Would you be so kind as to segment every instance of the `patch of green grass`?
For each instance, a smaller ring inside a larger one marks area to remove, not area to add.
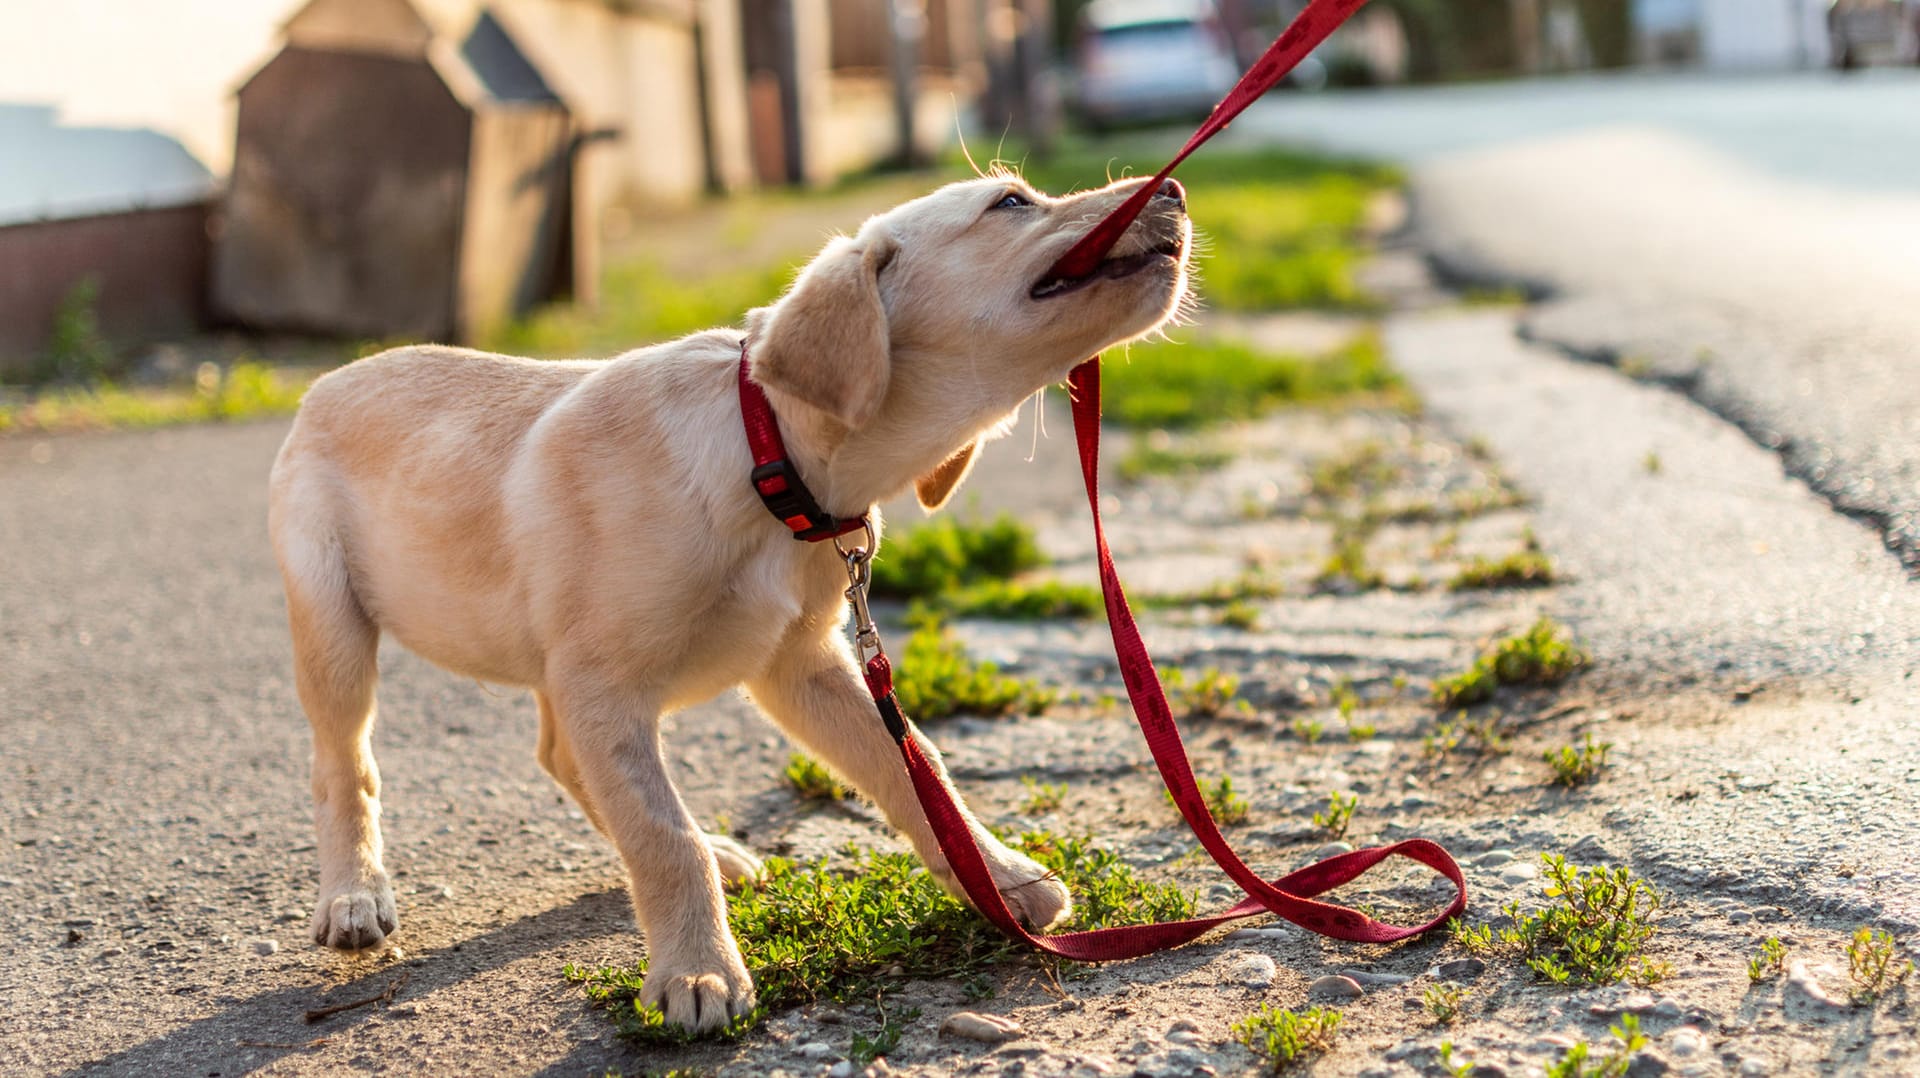
[[[1396,405],[1410,398],[1403,381],[1390,365],[1377,333],[1365,332],[1324,356],[1312,358],[1271,354],[1239,342],[1204,338],[1137,343],[1102,365],[1104,418],[1123,426],[1148,429],[1183,430],[1257,418],[1285,406],[1365,401]]]
[[[986,523],[972,523],[950,516],[933,519],[898,534],[888,534],[872,564],[872,592],[877,595],[906,598],[931,597],[991,579],[1004,580],[1047,563],[1030,527],[1004,514]]]
[[[1184,592],[1142,594],[1135,602],[1137,606],[1150,609],[1168,609],[1195,606],[1225,606],[1250,600],[1277,598],[1282,592],[1282,585],[1258,570],[1248,570],[1229,580],[1220,581],[1206,587]]]
[[[844,872],[818,862],[803,865],[777,858],[768,860],[759,886],[729,895],[727,917],[758,991],[758,1007],[713,1038],[737,1039],[772,1014],[822,1000],[873,1000],[915,979],[969,979],[998,965],[1027,959],[1030,953],[950,895],[910,855],[867,852]],[[1194,898],[1173,887],[1141,880],[1119,856],[1086,840],[1030,831],[1016,844],[1065,883],[1075,895],[1076,911],[1069,928],[1080,929],[1191,917]],[[569,964],[564,975],[605,1008],[624,1034],[648,1042],[683,1043],[695,1039],[681,1028],[666,1025],[658,1010],[637,1004],[647,962],[632,966],[585,969]],[[883,1021],[883,1029],[867,1043],[878,1046],[892,1022]]]
[[[1323,500],[1360,499],[1396,483],[1405,475],[1405,466],[1390,457],[1384,444],[1376,440],[1368,440],[1340,454],[1317,460],[1309,470],[1310,494]]]
[[[1451,1023],[1459,1016],[1467,993],[1462,986],[1450,983],[1437,983],[1427,987],[1421,998],[1422,1006],[1435,1021],[1441,1024]]]
[[[116,365],[116,355],[99,327],[97,311],[99,280],[87,275],[74,284],[66,293],[55,310],[51,329],[39,362],[30,376],[35,383],[61,382],[88,385],[105,381]]]
[[[1438,1063],[1443,1072],[1451,1078],[1470,1078],[1477,1064],[1470,1060],[1455,1061],[1453,1057],[1454,1045],[1450,1040],[1442,1040],[1438,1047]]]
[[[1217,781],[1196,780],[1196,785],[1209,812],[1215,821],[1222,826],[1231,826],[1243,823],[1248,817],[1250,809],[1248,802],[1234,791],[1231,776],[1222,775]],[[1163,790],[1163,798],[1170,804],[1175,804],[1171,790]]]
[[[947,616],[1015,620],[1089,619],[1104,610],[1104,601],[1099,591],[1091,586],[1048,581],[1025,583],[996,579],[988,579],[922,600],[928,609]]]
[[[1159,673],[1171,710],[1176,717],[1219,717],[1235,704],[1239,683],[1237,678],[1211,666],[1194,673],[1183,667],[1161,667]]]
[[[1384,577],[1369,563],[1366,546],[1368,533],[1360,529],[1336,527],[1333,549],[1318,571],[1314,581],[1316,587],[1331,591],[1367,591],[1382,587]]]
[[[959,640],[936,619],[923,619],[910,635],[894,666],[894,689],[901,708],[911,719],[930,721],[960,713],[994,716],[1017,714],[1039,714],[1057,700],[1057,693],[1031,680],[1002,676],[996,663],[974,660]]]
[[[1439,722],[1433,732],[1423,737],[1422,744],[1423,756],[1430,760],[1436,760],[1462,750],[1477,756],[1499,755],[1510,751],[1510,740],[1500,732],[1497,718],[1491,717],[1480,720],[1469,720],[1463,710],[1455,720]]]
[[[1188,475],[1218,470],[1233,460],[1233,453],[1208,445],[1175,445],[1160,431],[1155,431],[1144,437],[1135,439],[1118,461],[1117,469],[1122,481],[1135,482],[1150,476]]]
[[[1606,764],[1606,756],[1612,747],[1611,743],[1597,743],[1589,731],[1581,744],[1566,746],[1543,753],[1543,757],[1552,769],[1554,784],[1571,788],[1597,781]]]
[[[482,347],[511,354],[553,357],[606,357],[710,328],[739,324],[747,311],[779,298],[811,252],[802,252],[767,266],[713,272],[689,277],[675,274],[649,260],[633,260],[610,265],[602,279],[600,304],[593,307],[568,303],[543,307],[525,319],[501,327],[485,337]]]
[[[1583,1041],[1571,1046],[1560,1059],[1547,1067],[1547,1078],[1623,1078],[1630,1070],[1634,1056],[1648,1044],[1648,1038],[1640,1031],[1638,1016],[1626,1014],[1609,1030],[1614,1040],[1606,1055],[1599,1055],[1598,1050]]]
[[[853,791],[840,783],[825,766],[807,755],[797,753],[791,755],[783,773],[790,786],[805,800],[844,800],[854,795]]]
[[[1649,450],[1643,458],[1642,467],[1645,473],[1649,475],[1659,475],[1663,468],[1662,459],[1657,451]]]
[[[1645,985],[1660,980],[1671,972],[1665,963],[1647,960],[1643,950],[1655,933],[1654,919],[1663,901],[1658,892],[1624,868],[1574,867],[1558,854],[1542,854],[1547,877],[1541,890],[1549,904],[1538,910],[1523,913],[1516,901],[1501,909],[1515,924],[1495,934],[1485,925],[1473,930],[1457,923],[1450,929],[1455,941],[1478,953],[1507,948],[1518,953],[1537,977],[1555,983],[1611,984],[1626,979]]]
[[[1218,608],[1215,619],[1217,624],[1223,627],[1233,628],[1245,632],[1259,628],[1261,614],[1258,608],[1247,602],[1235,599]]]
[[[1747,968],[1750,982],[1757,984],[1771,977],[1778,976],[1783,972],[1786,949],[1783,943],[1777,938],[1769,937],[1760,946],[1756,954],[1749,960]]]
[[[882,1007],[880,1028],[871,1036],[857,1032],[853,1035],[848,1056],[856,1067],[863,1067],[897,1048],[907,1026],[923,1012],[916,1007],[889,1017]]]
[[[1325,736],[1326,730],[1325,723],[1315,719],[1301,717],[1293,720],[1290,725],[1290,729],[1296,738],[1309,745],[1316,744]]]
[[[1311,822],[1334,839],[1344,838],[1358,803],[1357,794],[1336,791],[1329,791],[1327,807],[1324,811],[1315,811]]]
[[[1436,682],[1431,693],[1435,704],[1447,708],[1466,706],[1487,701],[1501,685],[1552,684],[1560,682],[1586,666],[1589,660],[1587,653],[1572,641],[1563,626],[1543,616],[1525,632],[1502,640],[1480,656],[1466,671]]]
[[[1301,1061],[1330,1049],[1342,1017],[1338,1010],[1316,1006],[1301,1012],[1288,1011],[1264,1003],[1257,1012],[1230,1028],[1235,1039],[1263,1058],[1275,1074]]]
[[[1519,551],[1497,560],[1478,558],[1462,568],[1448,581],[1447,588],[1452,591],[1544,587],[1554,583],[1555,573],[1550,559],[1540,551],[1529,549]]]
[[[1856,929],[1847,947],[1851,996],[1856,1003],[1871,1003],[1891,987],[1901,982],[1914,971],[1914,961],[1900,959],[1895,939],[1890,933],[1863,926]]]
[[[1022,775],[1021,780],[1022,785],[1027,791],[1027,795],[1021,806],[1022,811],[1030,816],[1056,811],[1063,805],[1068,788],[1065,784],[1043,784],[1032,775]]]
[[[145,428],[211,421],[240,421],[295,412],[306,387],[304,383],[289,382],[264,364],[240,362],[223,371],[213,363],[202,364],[192,389],[170,388],[131,390],[107,382],[83,388],[46,391],[20,405],[0,405],[0,431],[55,432],[125,428]]]

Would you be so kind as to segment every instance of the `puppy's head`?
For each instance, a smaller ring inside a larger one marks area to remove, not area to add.
[[[913,478],[928,509],[942,503],[964,476],[977,440],[1036,390],[1063,377],[1073,365],[1102,349],[1150,333],[1175,314],[1187,289],[1191,229],[1179,186],[1166,184],[1094,273],[1078,278],[1055,278],[1050,268],[1083,234],[1148,180],[1128,180],[1058,199],[1038,192],[1015,177],[997,176],[956,183],[868,220],[855,236],[832,240],[779,302],[748,319],[755,379],[814,408],[844,432],[840,448],[857,450],[861,459],[830,466],[848,481],[850,497],[884,497]]]

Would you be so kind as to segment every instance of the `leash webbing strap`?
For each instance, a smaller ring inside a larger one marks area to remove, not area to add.
[[[1258,875],[1228,845],[1205,804],[1152,661],[1132,615],[1104,534],[1098,495],[1100,376],[1097,355],[1076,367],[1069,378],[1078,451],[1094,529],[1102,589],[1118,662],[1139,726],[1174,802],[1208,854],[1250,897],[1221,914],[1187,920],[1042,936],[1029,933],[1007,906],[954,798],[910,733],[892,691],[890,666],[884,654],[874,654],[865,667],[867,684],[900,748],[916,793],[955,878],[976,908],[1002,931],[1038,949],[1076,961],[1106,961],[1136,957],[1192,941],[1215,927],[1268,912],[1323,935],[1348,941],[1386,943],[1425,933],[1464,911],[1467,897],[1465,879],[1450,854],[1431,840],[1415,839],[1336,855],[1269,882]],[[1092,273],[1176,166],[1282,78],[1367,0],[1312,0],[1164,168],[1082,238],[1053,266],[1053,275],[1075,277]],[[1354,910],[1315,899],[1396,855],[1428,866],[1455,885],[1455,897],[1441,913],[1418,927],[1388,925]]]
[[[1269,882],[1261,877],[1230,848],[1206,806],[1164,693],[1125,596],[1102,528],[1097,481],[1100,401],[1099,367],[1091,362],[1075,370],[1069,382],[1073,396],[1076,439],[1094,527],[1102,589],[1121,672],[1141,730],[1176,805],[1211,858],[1250,896],[1223,913],[1194,919],[1041,936],[1030,933],[1008,907],[953,796],[909,732],[892,692],[890,667],[884,654],[874,655],[865,668],[867,684],[898,743],[919,800],[955,878],[976,908],[1006,934],[1059,957],[1088,962],[1134,958],[1192,941],[1212,929],[1235,920],[1271,913],[1322,935],[1353,942],[1387,943],[1428,932],[1466,909],[1466,885],[1460,869],[1444,849],[1427,839],[1410,839],[1387,846],[1359,849],[1326,859]],[[1393,855],[1427,865],[1454,884],[1455,896],[1443,912],[1419,926],[1392,926],[1345,907],[1315,900],[1316,896],[1349,882]]]

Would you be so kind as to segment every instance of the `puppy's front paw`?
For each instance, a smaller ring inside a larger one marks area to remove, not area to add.
[[[397,912],[392,890],[384,876],[321,891],[311,928],[312,936],[316,943],[344,950],[355,950],[376,946],[397,929]]]
[[[641,1002],[659,1008],[667,1022],[697,1033],[717,1029],[754,1009],[756,997],[751,979],[737,950],[710,962],[685,966],[666,960],[653,961],[643,983]]]
[[[707,833],[704,838],[716,861],[722,881],[729,886],[752,881],[760,875],[763,866],[761,860],[746,847],[727,836]]]
[[[1069,916],[1072,911],[1071,893],[1066,885],[1043,867],[1026,856],[1007,850],[1003,860],[990,861],[990,868],[999,891],[1010,909],[1024,924],[1035,930],[1043,930]]]
[[[997,888],[1009,909],[1019,921],[1035,931],[1042,930],[1072,915],[1071,891],[1063,883],[1037,862],[996,842],[991,846],[983,841],[982,850]],[[943,857],[927,863],[929,872],[954,896],[972,904]]]

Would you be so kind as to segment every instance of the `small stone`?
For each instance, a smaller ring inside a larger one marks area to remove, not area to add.
[[[1024,1032],[1018,1022],[1004,1016],[962,1011],[948,1016],[939,1027],[939,1033],[990,1044],[998,1044],[1018,1037]]]
[[[1314,850],[1311,856],[1312,860],[1317,861],[1352,852],[1355,847],[1350,843],[1343,841],[1333,841],[1324,844]]]
[[[1294,934],[1290,929],[1278,926],[1263,926],[1238,929],[1230,933],[1223,939],[1227,942],[1247,943],[1254,942],[1268,942],[1287,939]]]
[[[1626,1070],[1627,1078],[1659,1078],[1671,1069],[1669,1062],[1659,1053],[1650,1049],[1643,1049],[1632,1056]]]
[[[1667,1038],[1669,1053],[1676,1058],[1686,1059],[1706,1053],[1710,1049],[1705,1035],[1691,1026],[1680,1026],[1670,1033]]]
[[[1500,873],[1499,878],[1502,882],[1510,884],[1519,884],[1534,880],[1538,877],[1538,869],[1531,863],[1517,861],[1505,867]]]
[[[1734,909],[1727,912],[1727,918],[1729,922],[1736,925],[1745,923],[1753,919],[1753,915],[1750,911],[1743,909]]]
[[[1348,999],[1360,997],[1363,993],[1361,986],[1350,978],[1338,975],[1326,975],[1316,979],[1308,987],[1308,998],[1329,999]]]
[[[419,1017],[420,1011],[416,1004],[409,1003],[389,1007],[385,1013],[388,1017],[399,1018],[410,1018]]]
[[[1504,866],[1516,860],[1517,856],[1511,849],[1497,848],[1486,852],[1474,859],[1473,864],[1478,867],[1485,868],[1496,868]]]
[[[1521,1048],[1522,1052],[1532,1055],[1558,1055],[1563,1054],[1577,1043],[1576,1039],[1565,1034],[1551,1033],[1543,1035]]]
[[[1649,1012],[1654,1017],[1670,1021],[1680,1019],[1685,1012],[1679,1002],[1671,997],[1663,997],[1656,1002]]]
[[[839,1055],[834,1048],[825,1042],[814,1041],[800,1045],[795,1052],[806,1059],[821,1060]]]
[[[1814,969],[1809,967],[1803,960],[1795,959],[1788,962],[1786,973],[1786,985],[1784,996],[1790,1002],[1797,1002],[1823,1011],[1844,1009],[1847,1005],[1829,993],[1820,982]],[[1830,972],[1825,966],[1820,971]]]
[[[1181,1018],[1172,1023],[1168,1032],[1170,1038],[1172,1034],[1184,1032],[1197,1033],[1201,1030],[1198,1023],[1188,1018]]]
[[[1613,863],[1617,860],[1597,834],[1589,834],[1576,841],[1568,850],[1566,854],[1569,860],[1586,863]]]
[[[1171,1043],[1186,1046],[1194,1045],[1201,1042],[1204,1038],[1198,1031],[1185,1029],[1178,1029],[1168,1033],[1166,1039]]]
[[[1738,1066],[1738,1073],[1745,1078],[1757,1078],[1770,1074],[1772,1070],[1771,1063],[1767,1058],[1759,1056],[1748,1056],[1741,1059]]]
[[[1469,980],[1477,977],[1486,970],[1486,964],[1482,959],[1468,957],[1443,963],[1434,968],[1433,974],[1440,979],[1451,981]]]
[[[1340,974],[1365,987],[1377,986],[1382,987],[1392,986],[1406,983],[1414,978],[1400,974],[1378,973],[1355,969],[1343,969]]]
[[[1273,959],[1263,954],[1245,953],[1232,959],[1228,965],[1227,978],[1229,983],[1257,989],[1265,989],[1271,987],[1277,975],[1277,966]]]
[[[75,945],[85,940],[85,933],[76,928],[69,928],[66,938],[67,945]]]
[[[853,1072],[853,1064],[847,1060],[841,1060],[830,1067],[827,1072],[828,1078],[852,1078]]]
[[[1468,1073],[1471,1078],[1506,1078],[1509,1073],[1506,1067],[1496,1062],[1490,1061],[1477,1061],[1472,1064]]]
[[[246,945],[257,955],[262,957],[274,955],[279,949],[279,944],[275,940],[268,938],[253,938],[246,941]]]

